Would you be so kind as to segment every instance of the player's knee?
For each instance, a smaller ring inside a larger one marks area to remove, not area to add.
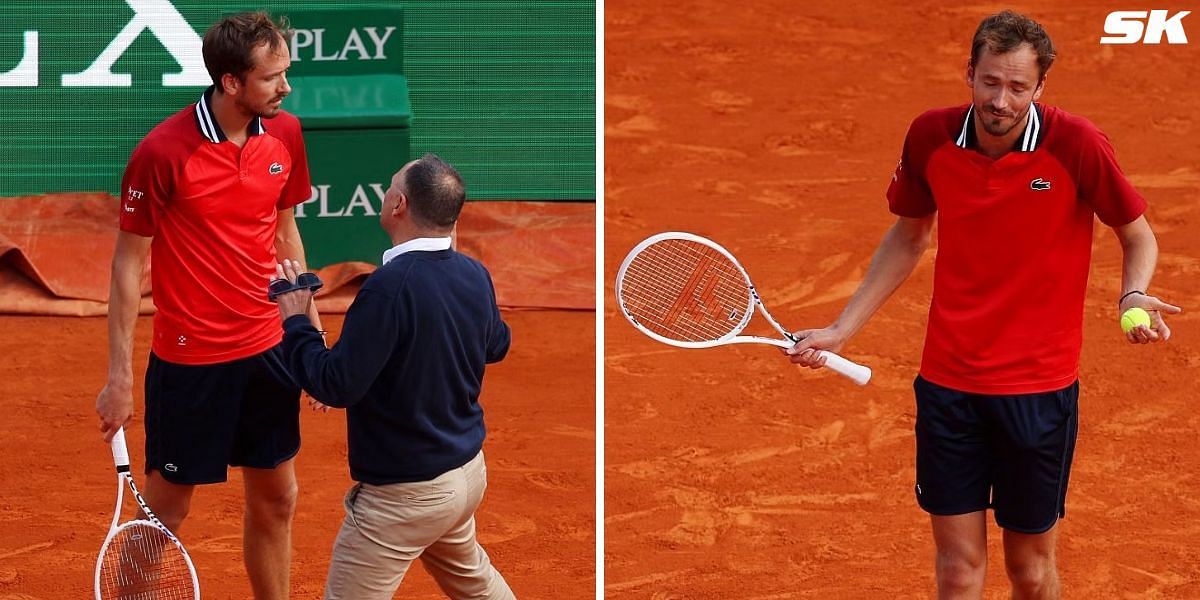
[[[1052,587],[1057,577],[1056,566],[1052,556],[1043,556],[1042,555],[1017,559],[1006,559],[1006,569],[1007,575],[1014,589],[1030,594]]]
[[[155,515],[171,532],[178,532],[189,512],[190,503],[169,503],[165,502],[155,506]]]
[[[160,472],[154,471],[148,475],[143,495],[146,501],[152,508],[156,517],[172,532],[177,531],[189,513],[193,487],[189,485],[173,484],[162,478]]]
[[[246,501],[246,506],[248,514],[257,520],[272,522],[290,522],[295,512],[298,495],[298,485],[294,481],[290,484],[267,490],[257,490],[252,494],[247,494]]]
[[[969,590],[977,588],[983,584],[986,572],[986,554],[939,552],[937,559],[937,577],[939,589],[948,590]]]

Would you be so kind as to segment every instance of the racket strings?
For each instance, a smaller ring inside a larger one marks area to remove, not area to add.
[[[135,524],[119,531],[106,548],[100,575],[101,598],[108,600],[194,600],[195,592],[190,570],[182,552],[165,533],[153,526],[142,524]]]
[[[639,324],[658,335],[680,341],[697,342],[716,340],[739,330],[747,318],[746,312],[750,297],[749,283],[735,263],[714,248],[691,240],[668,239],[654,243],[640,251],[629,263],[622,278],[621,297],[625,309]]]

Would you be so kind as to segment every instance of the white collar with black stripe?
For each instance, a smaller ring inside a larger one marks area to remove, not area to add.
[[[1014,146],[1013,151],[1034,152],[1040,145],[1045,136],[1043,124],[1044,116],[1040,107],[1037,103],[1033,103],[1023,135],[1018,137]],[[963,127],[955,142],[957,146],[966,149],[977,147],[977,140],[973,120],[974,112],[971,104],[963,121]]]
[[[195,105],[195,114],[199,130],[206,139],[213,143],[220,143],[228,139],[217,122],[212,105],[212,97],[215,90],[215,85],[209,85]],[[249,135],[260,135],[266,131],[261,117],[256,116],[251,121],[248,128]]]

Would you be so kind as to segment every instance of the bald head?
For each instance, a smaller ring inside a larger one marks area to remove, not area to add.
[[[407,196],[413,221],[419,226],[434,229],[449,229],[453,227],[458,218],[465,200],[465,186],[461,177],[454,168],[434,154],[430,153],[405,165],[398,174],[401,191]]]

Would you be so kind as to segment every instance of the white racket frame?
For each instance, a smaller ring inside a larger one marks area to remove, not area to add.
[[[101,600],[100,576],[105,553],[112,540],[123,530],[138,525],[150,526],[160,530],[171,540],[180,551],[186,563],[195,593],[194,600],[200,600],[201,596],[197,575],[190,556],[180,541],[157,517],[144,500],[137,488],[130,470],[130,462],[123,427],[118,429],[111,442],[111,448],[117,473],[117,496],[113,519],[108,533],[100,549],[95,567],[94,592],[96,600]],[[119,524],[125,485],[129,487],[137,503],[148,519],[136,519]]]
[[[615,289],[618,305],[626,319],[637,329],[654,340],[673,346],[692,349],[709,348],[730,344],[753,343],[770,345],[786,349],[794,346],[799,340],[781,326],[767,310],[749,276],[738,260],[726,249],[708,238],[685,232],[664,232],[652,236],[637,244],[628,254],[618,270]],[[745,280],[750,292],[742,319],[730,332],[715,340],[705,341],[682,341],[664,337],[643,326],[625,305],[622,295],[624,275],[634,259],[642,250],[656,243],[672,239],[696,242],[716,250],[731,261]],[[826,358],[825,366],[861,385],[868,383],[872,375],[870,368],[851,361],[835,353],[824,350],[818,350],[819,355]],[[739,335],[749,323],[755,307],[781,335],[783,339],[770,338],[751,335]]]

